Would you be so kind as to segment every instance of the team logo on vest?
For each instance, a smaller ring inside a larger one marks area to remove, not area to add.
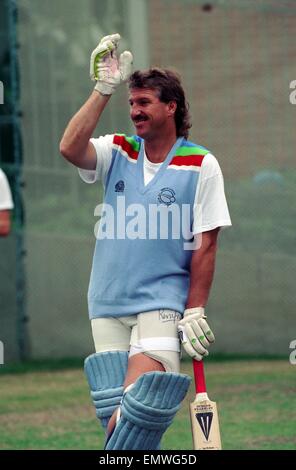
[[[116,183],[115,188],[115,192],[118,192],[123,193],[125,188],[125,184],[123,180],[120,180]]]
[[[158,196],[158,202],[167,206],[169,206],[175,202],[176,200],[175,195],[175,191],[170,188],[162,188]]]

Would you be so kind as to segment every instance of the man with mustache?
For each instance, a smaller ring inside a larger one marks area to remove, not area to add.
[[[104,183],[104,207],[114,214],[117,231],[107,226],[111,218],[102,217],[94,255],[88,294],[88,304],[96,353],[86,359],[85,368],[97,414],[107,432],[106,449],[158,449],[163,434],[171,423],[189,387],[190,378],[180,373],[180,338],[186,352],[197,361],[208,355],[208,348],[215,338],[207,323],[204,311],[213,278],[217,238],[220,227],[231,225],[224,190],[222,173],[216,159],[207,149],[188,140],[188,132],[191,127],[186,99],[179,76],[171,70],[155,68],[131,74],[132,54],[125,50],[117,60],[116,53],[121,36],[114,34],[103,38],[91,55],[90,74],[96,85],[88,100],[68,124],[60,144],[60,151],[65,158],[79,168],[80,177],[89,184],[99,180]],[[103,111],[116,87],[128,80],[130,113],[135,129],[135,136],[115,134],[92,138],[93,133]],[[162,236],[163,226],[155,227],[148,219],[154,210],[167,214],[181,214],[184,207],[189,208],[189,214],[179,238],[174,230],[177,218],[168,223],[167,237]],[[120,218],[120,208],[123,204],[130,218],[137,211],[137,216],[132,221]],[[132,223],[134,236],[128,236]],[[140,233],[139,226],[148,228]]]

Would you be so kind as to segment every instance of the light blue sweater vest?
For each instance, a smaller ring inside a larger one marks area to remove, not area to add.
[[[188,293],[192,250],[184,248],[192,238],[193,208],[199,173],[203,158],[210,151],[182,138],[178,139],[155,176],[149,184],[145,186],[143,170],[144,148],[143,140],[137,136],[128,137],[116,133],[113,140],[112,161],[105,183],[104,209],[100,223],[99,234],[97,238],[88,293],[89,318],[126,316],[157,309],[170,309],[183,313]]]

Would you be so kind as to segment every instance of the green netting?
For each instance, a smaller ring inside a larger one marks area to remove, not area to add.
[[[59,156],[59,140],[68,121],[90,93],[92,86],[88,78],[89,55],[101,36],[118,31],[123,37],[122,49],[131,48],[135,55],[136,68],[153,65],[173,67],[181,73],[190,104],[193,124],[191,139],[211,150],[218,159],[223,171],[233,226],[221,235],[215,283],[208,308],[217,336],[216,351],[231,352],[288,353],[289,344],[295,335],[294,311],[295,307],[294,280],[296,272],[295,215],[295,196],[294,117],[296,109],[289,101],[289,83],[296,78],[294,35],[296,24],[296,5],[294,1],[256,0],[203,1],[195,0],[117,0],[111,1],[79,0],[22,0],[19,4],[20,79],[24,162],[23,171],[26,186],[23,193],[26,217],[25,233],[27,250],[26,273],[28,311],[33,356],[80,354],[92,349],[87,313],[86,294],[94,241],[95,207],[102,199],[101,185],[86,185],[78,178],[77,171]],[[105,112],[96,135],[117,132],[131,133],[128,111],[127,93],[124,88],[117,92]]]

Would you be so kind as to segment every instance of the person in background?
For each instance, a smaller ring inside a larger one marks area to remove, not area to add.
[[[0,167],[0,237],[5,237],[9,235],[11,228],[11,211],[14,206],[11,193],[10,187],[6,175]]]

